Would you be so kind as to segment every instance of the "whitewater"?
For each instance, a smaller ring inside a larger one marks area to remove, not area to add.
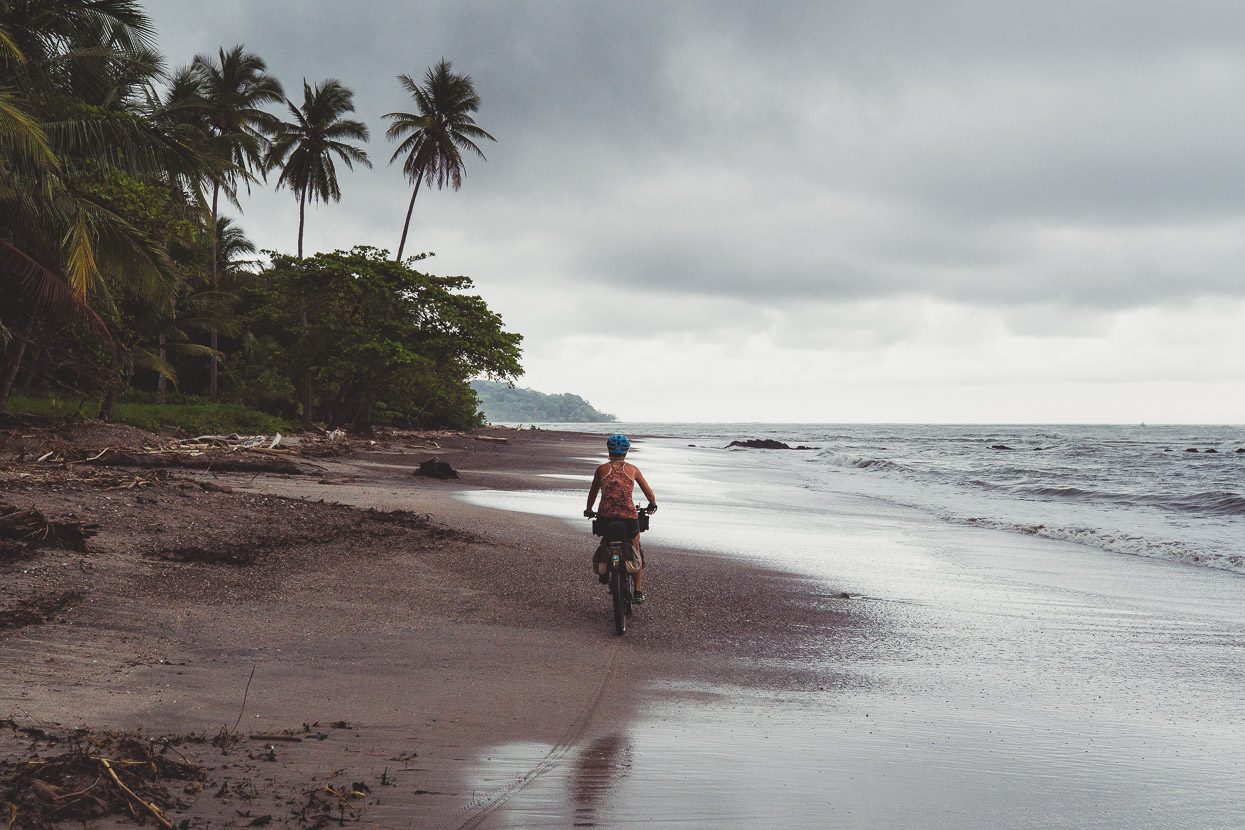
[[[928,512],[940,521],[978,526],[1074,542],[1099,551],[1164,559],[1245,574],[1245,428],[1234,426],[1084,426],[733,424],[616,423],[612,424],[541,424],[546,428],[678,437],[701,448],[725,448],[731,440],[770,439],[811,449],[785,451],[731,448],[731,453],[747,454],[747,464],[785,470],[807,489],[826,496],[864,496]]]

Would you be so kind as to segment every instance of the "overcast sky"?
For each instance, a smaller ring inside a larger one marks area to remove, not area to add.
[[[455,2],[284,0],[147,0],[172,67],[239,42],[263,57],[294,99],[302,84],[335,77],[355,90],[359,116],[371,126],[373,171],[342,172],[343,201],[308,211],[308,251],[367,245],[396,249],[410,190],[384,139],[383,113],[414,108],[394,76],[422,74],[442,57],[473,78],[483,103],[476,120],[498,139],[469,164],[461,191],[421,190],[406,250],[436,252],[428,271],[472,276],[485,299],[524,340],[525,387],[578,394],[627,420],[997,422],[1245,422],[1245,4],[1238,2],[876,2]],[[260,188],[243,201],[245,230],[261,247],[294,251],[298,206],[292,194]]]

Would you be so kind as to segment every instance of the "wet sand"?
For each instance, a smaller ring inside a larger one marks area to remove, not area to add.
[[[458,535],[437,539],[417,529],[393,538],[348,538],[230,570],[148,564],[164,594],[134,575],[135,592],[97,595],[62,622],[26,629],[0,640],[0,703],[16,720],[162,732],[212,732],[234,723],[252,669],[242,733],[302,735],[299,744],[242,740],[227,757],[198,750],[215,781],[236,785],[220,798],[201,796],[177,815],[205,826],[244,826],[263,814],[293,825],[291,802],[324,783],[363,782],[371,791],[350,806],[367,826],[450,828],[627,827],[1057,828],[1232,827],[1245,808],[1239,747],[1245,742],[1239,645],[1245,638],[1245,579],[1024,536],[944,524],[924,513],[868,499],[810,493],[762,457],[696,448],[669,439],[640,442],[635,455],[663,503],[646,538],[650,600],[621,639],[613,634],[606,595],[586,567],[594,541],[578,517],[600,437],[525,431],[502,446],[468,439],[437,451],[464,476],[454,483],[411,478],[410,468],[433,452],[395,445],[323,463],[317,476],[189,475],[242,490],[377,508],[424,511]]]
[[[319,460],[320,476],[183,473],[182,478],[253,493],[429,514],[456,538],[351,539],[349,535],[239,567],[146,561],[113,538],[114,557],[82,568],[106,567],[87,599],[55,621],[10,632],[0,642],[0,709],[18,725],[210,735],[224,727],[245,737],[223,756],[204,746],[196,751],[216,787],[244,790],[195,799],[174,817],[203,826],[242,826],[260,815],[287,816],[298,795],[325,781],[367,782],[371,795],[352,805],[370,827],[491,827],[541,779],[581,767],[659,701],[699,700],[717,686],[813,690],[838,678],[799,659],[803,651],[850,622],[848,613],[806,578],[653,543],[650,547],[649,604],[638,612],[625,638],[613,634],[607,595],[589,571],[592,535],[562,519],[496,510],[462,501],[464,491],[566,487],[566,477],[589,473],[600,439],[557,433],[523,433],[504,444],[464,441],[435,452],[462,472],[456,483],[411,477],[412,466],[433,453],[386,445],[348,458]],[[88,562],[75,554],[49,550],[27,567],[50,572]],[[107,512],[101,498],[135,500],[136,495],[95,495],[94,511]],[[250,740],[251,734],[302,737],[300,742]]]
[[[660,513],[662,541],[803,577],[809,599],[849,591],[845,617],[826,637],[806,639],[794,663],[827,682],[811,685],[654,680],[644,710],[622,731],[597,736],[577,765],[547,774],[515,797],[489,827],[566,826],[572,816],[587,816],[599,828],[659,823],[682,827],[1027,828],[1233,827],[1245,811],[1240,746],[1245,745],[1240,644],[1245,641],[1245,581],[1232,574],[1104,552],[1070,543],[941,522],[928,512],[867,498],[807,489],[782,457],[688,447],[684,441],[653,440],[635,458],[651,481],[662,481],[676,510]],[[575,494],[467,493],[479,503],[520,511],[572,513]],[[478,780],[487,780],[489,765],[479,764]]]

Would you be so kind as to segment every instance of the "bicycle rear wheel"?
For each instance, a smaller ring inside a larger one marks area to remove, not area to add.
[[[617,635],[623,635],[626,629],[625,596],[625,581],[627,577],[624,568],[620,565],[612,569],[610,580],[610,588],[613,604],[613,609],[616,631]]]

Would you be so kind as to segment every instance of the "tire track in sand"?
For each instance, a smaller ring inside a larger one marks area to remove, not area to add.
[[[537,765],[490,795],[479,796],[458,811],[446,826],[446,830],[474,830],[515,795],[541,776],[559,767],[573,752],[594,717],[611,679],[621,650],[622,638],[618,637],[612,646],[609,662],[605,667],[600,683],[580,715],[571,723],[566,732]]]

